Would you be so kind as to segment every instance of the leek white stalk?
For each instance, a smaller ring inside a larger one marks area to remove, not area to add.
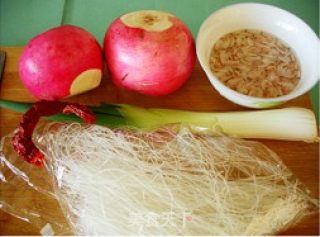
[[[312,110],[298,107],[255,111],[229,112],[195,112],[169,109],[151,108],[144,108],[126,104],[102,104],[99,106],[90,106],[91,110],[96,114],[97,120],[97,124],[113,128],[118,127],[127,127],[136,128],[148,131],[169,125],[179,125],[175,128],[180,129],[187,126],[194,132],[199,133],[218,133],[234,137],[245,138],[271,139],[297,141],[302,141],[313,142],[318,140],[318,131],[315,116]],[[31,105],[31,104],[0,100],[0,107],[11,109],[20,112],[25,112]],[[67,121],[82,122],[78,117],[71,115],[62,115],[48,117],[48,119],[56,121]]]
[[[252,138],[273,139],[297,141],[306,141],[311,142],[317,140],[317,128],[315,116],[311,110],[302,108],[289,108],[257,111],[235,112],[226,112],[212,113],[196,112],[162,109],[144,109],[127,105],[121,105],[120,113],[125,117],[129,124],[137,127],[150,129],[159,127],[166,124],[179,124],[191,126],[193,131],[202,132],[204,131],[222,133],[229,136],[244,138]]]

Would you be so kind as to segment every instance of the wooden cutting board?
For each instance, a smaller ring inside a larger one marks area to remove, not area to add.
[[[110,81],[106,72],[100,87],[85,94],[73,97],[66,100],[93,105],[101,102],[118,103],[127,103],[147,107],[157,107],[181,109],[199,111],[224,111],[249,110],[234,104],[225,99],[211,86],[198,62],[190,79],[180,90],[171,95],[159,98],[148,97],[134,93],[118,89]],[[293,172],[311,191],[313,196],[318,197],[319,189],[319,144],[315,143],[293,142],[266,140],[261,141],[277,153],[283,161]],[[19,79],[18,70],[18,59],[22,51],[22,47],[0,47],[0,49],[6,51],[7,59],[5,67],[3,80],[0,86],[0,98],[17,101],[30,102],[36,101],[24,88]],[[38,234],[33,226],[1,211],[0,212],[0,235],[7,235],[12,234],[16,235]],[[319,214],[308,217],[304,220],[285,232],[286,235],[319,235]],[[21,115],[4,109],[0,109],[0,137],[11,132],[17,127]],[[301,106],[299,107],[311,108],[310,95],[306,94],[279,107]],[[3,190],[0,186],[0,195],[4,195],[8,197],[12,194],[17,192],[16,188]],[[55,212],[56,206],[48,205],[48,212]]]

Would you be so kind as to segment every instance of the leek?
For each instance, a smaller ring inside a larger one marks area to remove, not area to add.
[[[179,110],[154,108],[144,108],[126,104],[102,104],[99,106],[89,106],[91,110],[95,113],[97,118],[96,124],[106,126],[113,128],[120,127],[132,127],[147,130],[151,130],[168,125],[180,125],[174,127],[179,128],[187,126],[195,133],[203,133],[222,134],[234,137],[247,138],[270,139],[313,142],[318,140],[317,127],[315,116],[311,110],[297,107],[267,110],[238,112],[195,112]],[[5,100],[0,100],[0,107],[23,113],[33,104],[27,103],[16,102]],[[63,122],[81,122],[81,119],[73,115],[58,114],[47,118],[51,120]]]

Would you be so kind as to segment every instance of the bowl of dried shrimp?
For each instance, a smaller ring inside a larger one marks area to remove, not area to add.
[[[202,67],[211,83],[220,94],[234,103],[251,108],[268,108],[278,105],[295,98],[309,91],[319,80],[319,58],[320,46],[319,39],[312,29],[303,21],[291,13],[279,8],[270,5],[251,3],[244,3],[227,6],[213,13],[203,22],[198,33],[196,42],[197,56]]]

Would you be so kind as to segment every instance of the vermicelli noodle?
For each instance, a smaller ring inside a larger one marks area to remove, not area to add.
[[[46,165],[54,177],[56,184],[56,193],[75,233],[83,235],[129,234],[192,235],[253,235],[274,234],[284,229],[310,212],[317,206],[317,202],[306,194],[304,187],[295,179],[290,171],[282,164],[277,155],[261,143],[225,137],[195,136],[187,128],[177,133],[169,129],[160,132],[148,133],[126,130],[113,130],[96,125],[86,126],[78,124],[61,125],[53,124],[46,128],[42,136],[38,137],[38,144],[48,159]]]

